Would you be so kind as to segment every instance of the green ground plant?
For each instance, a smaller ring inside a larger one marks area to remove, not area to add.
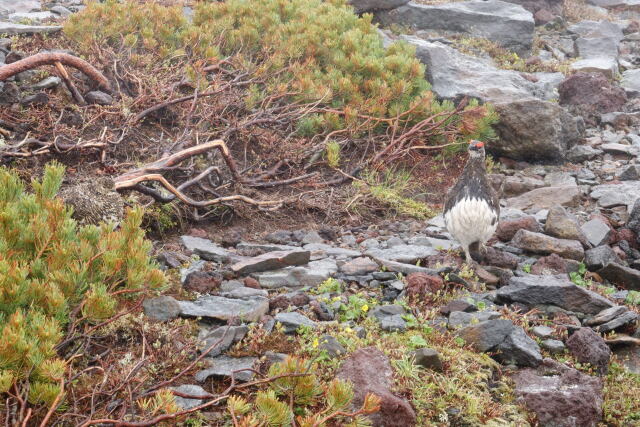
[[[47,166],[42,179],[32,181],[30,194],[14,172],[0,168],[0,393],[19,392],[33,405],[50,405],[63,394],[61,383],[68,366],[55,350],[65,333],[64,328],[71,321],[82,323],[98,323],[114,315],[119,305],[119,295],[129,295],[161,287],[165,281],[164,275],[157,269],[149,256],[151,246],[140,227],[143,212],[138,209],[129,211],[119,229],[114,231],[113,224],[79,227],[71,217],[72,212],[56,195],[62,181],[64,167],[54,163]]]

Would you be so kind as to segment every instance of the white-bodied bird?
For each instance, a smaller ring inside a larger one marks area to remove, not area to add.
[[[471,251],[477,253],[492,236],[497,228],[500,208],[498,195],[489,182],[486,172],[484,142],[472,140],[468,148],[469,158],[462,173],[457,182],[449,192],[445,203],[444,214],[444,219],[447,230],[461,245],[464,251],[467,262],[472,262]]]

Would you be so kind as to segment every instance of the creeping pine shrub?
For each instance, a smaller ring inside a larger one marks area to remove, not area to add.
[[[363,427],[371,425],[365,415],[379,411],[380,398],[372,394],[367,394],[361,407],[352,412],[354,393],[350,383],[337,379],[322,385],[317,377],[316,366],[301,358],[288,357],[285,361],[273,364],[269,370],[269,376],[278,378],[269,383],[269,389],[258,391],[252,404],[240,395],[231,396],[227,401],[227,409],[233,420],[233,424],[250,427],[267,426],[290,426],[296,417],[296,425],[303,427],[316,427],[325,426],[330,421],[342,426]]]
[[[111,225],[79,227],[71,217],[71,211],[56,195],[62,181],[64,168],[57,164],[51,164],[46,167],[42,181],[32,181],[33,193],[28,193],[17,175],[6,169],[0,169],[0,393],[4,393],[14,386],[29,383],[29,401],[33,404],[51,404],[60,392],[59,383],[65,371],[65,362],[58,357],[54,348],[63,337],[63,328],[69,321],[70,313],[80,306],[80,315],[88,322],[98,322],[115,314],[118,302],[112,294],[117,290],[140,290],[160,287],[165,281],[164,275],[154,266],[149,256],[150,246],[139,227],[142,217],[142,210],[130,210],[118,231]]]
[[[246,102],[249,108],[259,104],[260,100],[275,94],[286,94],[282,101],[318,103],[330,111],[307,115],[297,123],[300,134],[308,136],[333,130],[348,128],[363,134],[373,130],[384,131],[389,121],[374,120],[367,121],[362,114],[384,119],[402,117],[403,124],[410,125],[438,113],[454,109],[452,102],[437,102],[424,76],[425,68],[414,56],[414,49],[406,42],[396,42],[385,48],[370,15],[357,16],[345,0],[229,0],[222,2],[200,2],[195,8],[192,23],[183,18],[181,7],[165,7],[154,3],[108,0],[104,3],[92,2],[81,12],[71,17],[65,26],[65,33],[79,44],[79,50],[89,51],[93,45],[110,45],[118,51],[141,55],[153,52],[161,61],[182,61],[189,76],[195,63],[225,58],[251,74],[259,83],[247,88]],[[448,132],[450,138],[483,138],[492,136],[490,124],[498,120],[491,108],[473,102],[460,114],[456,114],[439,124],[438,128],[454,128],[455,132]]]

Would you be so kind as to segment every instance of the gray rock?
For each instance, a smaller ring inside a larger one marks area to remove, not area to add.
[[[574,145],[568,152],[566,156],[566,160],[576,163],[581,163],[593,159],[602,153],[602,151],[592,147],[588,145]]]
[[[603,245],[592,249],[590,249],[585,252],[585,264],[589,270],[594,271],[602,268],[606,265],[610,263],[616,263],[620,264],[622,262],[612,248],[607,245]]]
[[[179,301],[182,316],[189,317],[199,317],[216,319],[226,321],[234,318],[238,318],[250,322],[257,321],[268,312],[269,306],[269,299],[261,297],[254,297],[243,299],[233,299],[217,296],[206,295],[199,298],[195,301]]]
[[[405,25],[417,30],[444,30],[460,33],[491,40],[504,47],[520,54],[525,54],[530,51],[533,43],[534,22],[532,14],[520,6],[496,0],[482,1],[473,0],[465,2],[427,5],[412,2],[389,11],[384,11],[376,14],[379,21],[386,26],[394,24]]]
[[[551,338],[553,336],[554,330],[551,328],[547,326],[539,325],[540,326],[535,326],[532,330],[533,334],[540,338],[547,339],[547,338]]]
[[[490,61],[463,54],[445,44],[437,42],[430,42],[411,36],[403,36],[404,40],[415,46],[417,58],[426,65],[426,77],[431,84],[431,89],[437,94],[439,98],[457,100],[465,96],[476,98],[486,102],[512,101],[512,100],[532,97],[536,90],[535,85],[527,80],[518,73],[513,71],[497,69]]]
[[[230,280],[222,282],[222,283],[220,287],[220,291],[223,292],[230,292],[237,289],[245,287],[243,283],[237,280]]]
[[[349,0],[349,4],[354,7],[356,13],[374,12],[375,11],[393,9],[403,5],[409,2],[409,0]]]
[[[59,77],[55,76],[51,76],[46,78],[31,86],[33,90],[39,90],[50,89],[56,87],[61,83],[61,79]]]
[[[280,269],[287,266],[308,264],[310,257],[310,252],[302,249],[296,249],[288,251],[274,251],[265,253],[252,258],[243,260],[231,266],[231,268],[237,275],[245,275],[256,272],[268,271]]]
[[[504,319],[496,319],[482,322],[474,325],[468,326],[458,331],[458,334],[468,343],[474,346],[478,351],[485,352],[489,352],[498,351],[496,358],[502,362],[507,363],[514,363],[519,366],[535,366],[542,361],[542,357],[539,351],[538,345],[530,338],[526,334],[523,329],[514,325],[510,320]]]
[[[573,215],[569,213],[561,206],[555,206],[549,209],[544,229],[546,234],[562,239],[575,240],[580,241],[584,247],[589,247],[589,241],[583,232],[579,225],[577,218]]]
[[[635,156],[638,154],[638,147],[630,145],[619,143],[606,143],[601,145],[600,148],[606,153],[614,155]]]
[[[498,319],[501,315],[499,312],[495,311],[467,312],[459,311],[454,311],[450,313],[448,321],[448,327],[451,329],[456,329],[489,320]]]
[[[308,262],[308,266],[288,267],[284,269],[268,272],[253,274],[263,288],[274,289],[282,287],[295,288],[299,288],[307,286],[315,287],[339,271],[335,260],[329,259]]]
[[[304,326],[312,328],[312,329],[316,327],[316,323],[305,316],[299,313],[295,312],[290,312],[284,313],[280,312],[275,316],[275,320],[283,325],[285,334],[295,333],[299,327]]]
[[[62,30],[62,26],[48,26],[44,25],[40,26],[36,25],[25,25],[16,23],[6,22],[0,22],[0,34],[4,34],[9,36],[19,34],[35,34],[54,33]]]
[[[373,258],[379,265],[385,268],[390,272],[401,273],[407,275],[414,273],[425,273],[431,275],[436,275],[439,273],[437,271],[429,268],[421,267],[411,264],[400,262],[392,261],[385,259],[377,258]]]
[[[542,340],[541,347],[553,354],[558,354],[563,353],[566,348],[563,342],[559,340],[551,339]]]
[[[168,296],[161,296],[153,298],[148,298],[144,300],[143,305],[144,314],[152,320],[161,321],[167,321],[178,317],[180,313],[181,309],[178,301],[172,297]]]
[[[640,290],[640,271],[635,269],[631,268],[615,263],[611,262],[597,272],[601,277],[618,286],[630,290]]]
[[[584,59],[601,58],[610,58],[617,59],[618,55],[618,47],[619,41],[609,37],[581,37],[575,40],[577,52],[579,57]]]
[[[582,37],[591,37],[589,38],[599,37],[610,38],[619,43],[624,37],[622,29],[616,24],[612,22],[604,20],[600,21],[596,21],[584,20],[568,27],[567,31],[572,34],[575,34]]]
[[[584,250],[581,243],[575,240],[559,239],[539,233],[531,232],[527,230],[521,229],[513,237],[511,244],[516,247],[532,253],[547,255],[552,254],[556,254],[564,258],[579,260],[584,259]]]
[[[588,326],[594,326],[602,324],[608,322],[630,310],[624,306],[614,306],[609,308],[602,311],[586,321],[585,324]]]
[[[604,375],[608,372],[608,366],[611,355],[611,351],[602,337],[590,328],[580,328],[569,337],[566,342],[567,347],[580,363],[589,363],[597,368],[599,374]]]
[[[88,104],[107,105],[111,105],[114,101],[112,96],[104,92],[95,90],[97,91],[91,91],[84,95],[84,99]]]
[[[618,73],[618,64],[616,58],[608,57],[598,57],[596,58],[584,59],[573,62],[570,66],[571,70],[577,72],[596,73],[600,73],[612,80]]]
[[[60,5],[57,5],[50,8],[50,11],[59,15],[65,18],[70,16],[74,13],[65,7]]]
[[[169,389],[187,395],[199,397],[197,398],[187,398],[175,395],[174,400],[177,406],[182,410],[188,410],[196,407],[202,404],[207,400],[209,400],[214,397],[213,395],[197,385],[186,384],[176,387],[169,387]]]
[[[599,218],[596,217],[582,225],[581,229],[591,244],[596,247],[608,243],[611,236],[612,232],[611,228]]]
[[[269,293],[265,290],[261,289],[257,289],[246,287],[240,287],[235,289],[234,289],[223,292],[222,291],[220,295],[227,298],[244,299],[252,297],[267,297]]]
[[[187,249],[193,252],[205,260],[225,263],[230,260],[230,255],[228,251],[212,242],[209,240],[197,237],[189,236],[181,236],[181,242]]]
[[[325,350],[330,357],[333,358],[346,354],[346,349],[340,344],[336,338],[330,335],[324,335],[320,338],[320,342],[319,349],[321,350]]]
[[[534,160],[550,160],[556,162],[563,159],[568,149],[579,142],[583,133],[583,129],[579,121],[558,104],[531,98],[533,99],[519,99],[515,101],[496,103],[495,108],[500,117],[500,122],[494,126],[500,138],[487,147],[496,155],[529,161]],[[539,124],[534,127],[528,125],[534,121]]]
[[[580,192],[579,187],[573,186],[567,186],[563,187],[546,187],[533,190],[516,197],[510,198],[506,200],[507,207],[527,211],[537,211],[545,209],[549,209],[557,205],[564,206],[577,206],[580,199]]]
[[[438,251],[434,248],[426,246],[408,245],[400,245],[385,249],[373,249],[366,252],[365,255],[375,259],[380,259],[408,263],[414,263],[423,258],[438,254]]]
[[[551,172],[545,176],[544,181],[546,186],[573,186],[577,185],[576,180],[570,173],[566,172]]]
[[[498,288],[496,295],[498,301],[507,303],[518,302],[531,307],[538,305],[554,305],[568,311],[594,315],[615,304],[596,293],[576,285],[563,276],[546,276],[524,275],[511,278],[508,286]]]
[[[317,231],[310,231],[302,238],[301,243],[305,244],[322,243],[324,242],[324,240],[319,234]]]
[[[249,330],[248,326],[244,325],[239,326],[222,326],[217,328],[211,332],[206,333],[202,338],[203,344],[200,346],[203,352],[210,349],[206,354],[209,357],[216,357],[231,347],[235,343],[239,342],[245,337]]]
[[[180,276],[181,284],[185,284],[191,273],[198,272],[202,271],[206,264],[206,261],[198,260],[189,265],[187,268],[180,269]]]
[[[267,252],[278,251],[285,251],[298,250],[299,247],[290,245],[280,244],[258,243],[246,242],[242,242],[235,246],[237,251],[240,255],[247,256],[256,256]]]
[[[624,88],[627,94],[634,96],[640,94],[640,69],[633,69],[622,72],[622,79],[620,84],[622,88]]]
[[[380,305],[373,308],[370,312],[369,316],[374,317],[379,320],[383,319],[383,318],[395,315],[401,315],[406,313],[406,312],[403,306],[395,304],[390,305]]]
[[[213,358],[205,358],[204,360],[208,362],[210,367],[200,371],[195,374],[196,381],[202,383],[212,376],[217,377],[229,377],[233,376],[237,381],[246,382],[252,380],[255,374],[250,369],[252,369],[258,359],[257,357],[245,357],[235,358],[224,356],[220,356]]]
[[[311,244],[307,244],[302,248],[313,252],[320,251],[324,252],[326,256],[338,258],[349,258],[358,257],[362,255],[360,251],[355,250],[346,248],[337,247],[321,243],[315,243]]]
[[[407,329],[406,321],[401,317],[403,316],[399,315],[394,315],[385,317],[380,320],[380,326],[382,330],[389,332],[403,331]]]
[[[621,172],[616,174],[619,180],[623,181],[627,181],[640,180],[640,165],[633,164],[635,165],[630,165],[622,170]]]
[[[441,372],[443,371],[442,361],[438,352],[439,351],[429,348],[421,348],[414,351],[415,364],[434,371]]]
[[[632,311],[628,311],[623,314],[609,321],[593,328],[600,333],[606,333],[617,329],[628,324],[638,321],[638,314]]]
[[[340,271],[345,274],[353,276],[362,276],[366,274],[372,273],[380,268],[377,263],[368,258],[360,257],[362,258],[355,258],[345,263],[340,267]]]
[[[526,369],[516,372],[512,377],[515,383],[516,401],[535,414],[538,421],[542,426],[564,427],[574,427],[578,426],[591,427],[597,426],[602,417],[603,398],[602,394],[603,384],[601,379],[581,372],[550,359],[545,359],[537,369]]]
[[[627,221],[626,227],[632,230],[637,234],[640,234],[640,198],[636,199],[632,206],[629,217]]]

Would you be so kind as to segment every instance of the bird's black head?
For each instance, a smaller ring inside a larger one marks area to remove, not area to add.
[[[468,149],[471,158],[483,158],[485,157],[485,153],[484,142],[475,140],[471,140]]]

